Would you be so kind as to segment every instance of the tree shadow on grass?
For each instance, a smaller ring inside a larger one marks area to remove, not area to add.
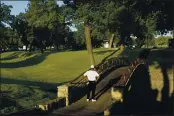
[[[105,50],[101,51],[96,51],[92,53],[97,54],[101,55],[99,54],[106,54],[104,53],[110,52],[114,53],[118,50]]]
[[[158,91],[156,90],[152,90],[151,88],[150,81],[150,77],[147,68],[143,65],[139,65],[135,72],[133,74],[129,82],[128,87],[124,89],[123,96],[123,103],[116,103],[113,105],[112,106],[110,110],[112,116],[113,115],[144,115],[161,114],[161,108],[162,110],[161,103],[157,101],[156,100]]]
[[[156,62],[158,63],[158,66],[154,68],[159,69],[161,69],[162,75],[163,87],[161,93],[161,101],[162,107],[161,111],[163,111],[163,114],[172,114],[172,111],[174,107],[174,105],[173,101],[170,100],[174,99],[173,93],[174,95],[174,89],[170,84],[171,84],[173,83],[169,83],[174,80],[174,49],[158,49],[160,50],[155,50],[151,51],[151,58],[149,58],[149,62],[147,62],[151,65],[153,65],[155,61]],[[172,73],[173,73],[169,79],[169,71],[170,69]],[[172,94],[170,90],[172,90],[173,92]]]
[[[59,83],[55,83],[41,82],[32,81],[24,80],[20,80],[5,78],[1,78],[1,84],[14,84],[21,85],[30,86],[34,86],[38,87],[43,90],[48,90],[53,92],[57,92],[57,86],[59,86],[64,84],[67,82]]]
[[[169,90],[174,88],[169,88],[171,87],[169,81],[171,81],[167,72],[167,69],[171,69],[173,64],[174,64],[173,62],[168,63],[170,62],[161,63],[161,61],[159,60],[158,60],[162,53],[162,52],[166,53],[165,52],[164,48],[163,50],[153,51],[155,52],[159,52],[159,54],[158,55],[152,51],[151,50],[151,61],[148,61],[149,65],[150,64],[155,61],[158,62],[159,66],[158,68],[161,68],[161,71],[163,75],[163,87],[161,93],[161,101],[157,101],[157,94],[160,92],[156,89],[152,89],[151,84],[151,78],[149,73],[149,69],[147,66],[143,65],[139,65],[138,67],[133,74],[130,80],[128,85],[124,90],[123,103],[115,103],[111,108],[111,115],[172,115],[174,106],[173,104],[174,94],[173,92],[172,95],[169,96]],[[146,54],[148,50],[145,51],[145,53],[141,54],[140,52],[139,57],[146,59],[149,56]],[[162,61],[166,60],[168,58],[172,58],[171,57],[167,57],[164,55],[162,59]],[[152,54],[156,54],[153,56],[158,59],[156,59],[152,58]],[[166,57],[166,58],[165,60],[164,57]],[[171,55],[172,54],[168,53],[169,54]]]
[[[158,91],[156,90],[152,90],[151,88],[150,77],[148,69],[145,65],[139,65],[139,66],[133,74],[129,83],[130,84],[129,86],[130,88],[126,90],[125,89],[124,98],[123,96],[124,103],[126,107],[125,108],[129,115],[130,114],[142,114],[157,113],[156,109],[157,110],[160,107],[158,102],[156,100]]]
[[[7,95],[11,93],[10,92],[2,91],[1,92],[1,102],[0,100],[1,104],[1,109],[5,108],[6,107],[16,105],[16,101],[11,99],[9,99],[11,98]]]
[[[22,61],[9,63],[5,63],[1,62],[0,64],[0,68],[18,68],[30,66],[36,65],[44,61],[49,54],[53,53],[55,52],[45,52],[44,54],[38,55],[35,56]],[[10,57],[5,58],[7,59],[10,58],[11,59],[13,57],[13,58],[18,56],[20,54],[15,54],[14,56]],[[28,53],[23,55],[26,55],[23,57],[26,57],[31,54]]]
[[[0,105],[1,103],[0,112],[1,115],[7,114],[7,113],[16,111],[21,108],[23,107],[19,105],[18,105],[16,101],[16,100],[11,99],[10,96],[6,95],[2,95],[2,92],[1,95],[0,100],[1,98]]]
[[[11,54],[7,57],[1,58],[0,59],[1,60],[11,60],[17,58],[20,53],[21,52],[16,52]]]
[[[9,79],[5,78],[1,78],[1,84],[6,84],[3,86],[7,86],[11,84],[15,84],[16,85],[9,86],[9,88],[15,86],[13,87],[17,87],[17,88],[7,91],[3,91],[2,89],[1,94],[2,92],[4,96],[5,95],[1,100],[3,100],[3,104],[2,111],[5,107],[5,109],[12,108],[10,107],[14,106],[13,108],[17,109],[14,111],[17,113],[12,113],[15,115],[26,115],[30,114],[35,115],[47,114],[48,113],[43,111],[36,109],[38,108],[33,109],[31,108],[34,108],[33,103],[36,105],[40,104],[38,103],[43,103],[45,100],[54,99],[56,98],[57,88],[58,85],[62,85],[66,83],[67,82],[59,83],[48,83],[32,81],[21,80]],[[24,105],[25,106],[19,106],[18,99],[23,100],[25,99],[29,101],[29,103]],[[13,111],[8,111],[4,114],[10,113],[9,115],[13,115],[11,114]],[[31,109],[26,109],[25,105],[26,106],[31,106],[29,105],[33,105],[30,107]],[[13,97],[13,99],[10,98],[11,94]],[[14,90],[16,89],[22,89],[20,90]],[[20,111],[23,110],[25,111]],[[23,86],[20,86],[21,85]]]
[[[119,50],[110,50],[115,52],[113,52],[109,55],[104,58],[97,66],[98,66],[104,63],[107,59],[108,58],[117,52]],[[87,71],[84,72],[79,75],[79,76],[74,79],[68,82],[74,82],[78,81],[78,78],[79,80],[82,76],[83,78],[83,74]],[[102,77],[106,77],[104,76],[107,75],[109,74],[107,73],[112,71],[107,71],[106,73],[102,75]],[[100,78],[98,82],[102,79],[104,78]],[[107,50],[106,52],[108,52]],[[90,70],[89,68],[88,70]],[[111,70],[113,70],[112,68]]]
[[[117,52],[119,51],[119,49],[117,50],[113,50],[103,51],[93,52],[99,54],[103,54],[109,51],[109,52],[112,51],[113,51],[113,52],[104,58],[103,59],[99,64],[99,65],[105,62],[109,57],[113,55]]]
[[[22,61],[9,63],[5,63],[1,62],[0,64],[0,68],[18,68],[30,66],[36,65],[42,62],[46,59],[46,57],[52,53],[58,52],[56,51],[50,51],[52,52],[48,51],[50,52],[46,52],[43,54],[39,55],[35,55],[35,56]],[[10,60],[16,58],[22,53],[25,53],[21,56],[25,57],[29,56],[33,53],[27,52],[28,53],[22,52],[17,52],[15,53],[14,53],[9,56],[5,58],[0,59],[3,60]],[[110,50],[115,52],[113,52],[109,55],[103,59],[101,63],[102,63],[108,58],[117,52],[119,50]],[[103,52],[107,52],[109,51],[105,51]]]

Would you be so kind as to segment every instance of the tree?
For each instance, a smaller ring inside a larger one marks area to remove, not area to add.
[[[5,23],[9,24],[11,20],[12,16],[13,15],[10,15],[11,10],[12,6],[10,5],[5,5],[5,4],[0,2],[0,26],[4,26],[3,22],[4,23]]]
[[[64,21],[63,17],[61,16],[60,9],[56,2],[57,1],[51,0],[52,1],[42,0],[43,1],[38,0],[34,0],[30,1],[27,13],[26,14],[28,24],[33,28],[35,37],[38,42],[41,45],[39,45],[42,52],[43,54],[43,50],[46,46],[51,44],[45,44],[48,43],[53,42],[58,45],[57,40],[53,40],[56,39],[57,39],[57,35],[60,35],[60,31],[58,31],[59,29],[62,30]]]
[[[13,21],[10,23],[11,27],[13,30],[14,31],[18,34],[18,38],[19,37],[21,42],[25,45],[26,45],[26,52],[28,47],[28,46],[30,43],[30,42],[27,38],[28,28],[29,30],[28,22],[27,24],[26,18],[24,13],[20,13],[19,15],[15,16],[13,16]]]
[[[92,49],[91,38],[91,29],[90,29],[92,25],[91,24],[92,17],[90,13],[91,13],[92,9],[90,9],[90,4],[86,3],[88,4],[82,5],[81,4],[78,10],[76,10],[76,15],[75,20],[78,20],[78,22],[82,22],[84,25],[84,30],[86,41],[86,45],[89,56],[90,62],[91,65],[95,65],[95,62]]]
[[[10,38],[12,38],[9,36],[14,36],[14,35],[10,33],[13,33],[10,29],[5,27],[5,23],[8,24],[11,22],[12,16],[13,15],[10,15],[11,10],[12,6],[6,5],[5,4],[0,2],[0,49],[6,49],[8,48],[10,43],[8,42],[10,42]]]

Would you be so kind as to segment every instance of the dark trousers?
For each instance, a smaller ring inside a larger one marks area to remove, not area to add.
[[[95,95],[96,83],[95,81],[89,81],[89,83],[87,87],[87,99],[91,98],[90,97],[90,94],[92,90],[92,98],[90,99],[94,99]]]

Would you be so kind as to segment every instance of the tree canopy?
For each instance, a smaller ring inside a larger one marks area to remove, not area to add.
[[[172,14],[174,2],[173,0],[119,0],[63,0],[64,4],[65,5],[59,6],[55,0],[29,0],[28,8],[25,13],[21,13],[16,16],[10,14],[12,6],[5,5],[4,3],[0,3],[0,10],[1,14],[0,21],[0,28],[1,48],[6,48],[9,46],[14,45],[19,46],[23,44],[30,48],[30,51],[34,50],[35,47],[39,48],[43,53],[46,48],[50,46],[54,46],[58,49],[85,49],[85,39],[84,30],[86,25],[90,26],[90,30],[92,45],[94,47],[101,47],[103,42],[107,40],[109,41],[111,47],[117,43],[117,45],[123,44],[125,45],[129,43],[128,40],[131,41],[130,34],[134,34],[137,38],[136,42],[140,48],[145,42],[145,40],[150,40],[154,38],[153,34],[157,31],[164,33],[168,30],[173,30],[173,14]],[[77,28],[77,32],[72,32],[69,27],[73,25]],[[10,27],[5,27],[5,23],[10,25]],[[13,43],[11,38],[13,38]]]

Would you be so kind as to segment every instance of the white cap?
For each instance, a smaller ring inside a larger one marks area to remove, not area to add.
[[[91,65],[91,68],[94,68],[94,65]]]

